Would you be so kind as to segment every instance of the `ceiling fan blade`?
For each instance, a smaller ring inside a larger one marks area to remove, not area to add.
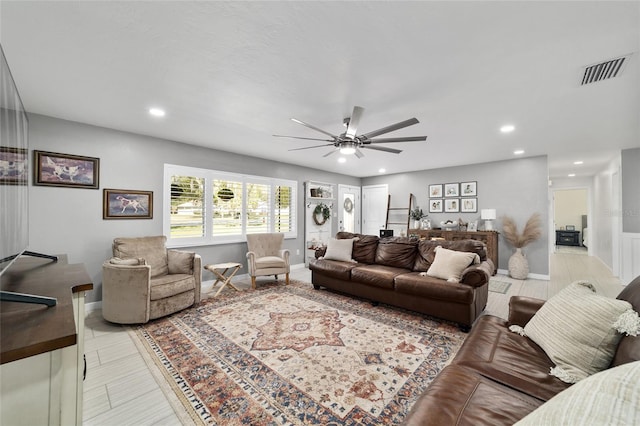
[[[364,111],[364,108],[358,106],[354,106],[354,108],[348,124],[347,131],[346,129],[345,135],[347,138],[352,139],[355,137],[359,123],[359,122]]]
[[[318,145],[314,146],[298,148],[293,149],[289,149],[288,151],[292,151],[303,150],[308,149],[322,147],[331,146],[335,145],[333,143],[329,143],[329,144]]]
[[[370,138],[397,130],[419,123],[416,117],[409,119],[389,126],[361,135],[361,137],[366,138]]]
[[[337,151],[338,151],[338,148],[337,148],[333,150],[324,155],[323,156],[323,157],[327,157],[331,155]]]
[[[364,155],[357,147],[356,150],[355,155],[357,158],[361,158],[365,156]]]
[[[333,142],[333,140],[322,139],[316,138],[311,138],[294,136],[280,135],[271,135],[275,137],[287,138],[300,139],[307,140],[324,141],[329,142]]]
[[[402,150],[399,150],[391,148],[374,146],[366,145],[367,146],[362,146],[362,148],[367,149],[369,149],[381,151],[398,154],[402,152]]]
[[[417,136],[415,137],[408,137],[386,138],[381,138],[370,140],[366,140],[362,142],[366,144],[375,143],[386,143],[405,142],[409,142],[426,141],[427,136]]]
[[[335,136],[328,132],[309,124],[297,119],[293,118],[291,118],[291,120],[298,124],[300,124],[307,127],[327,135],[331,137],[335,140],[337,139],[337,136]]]

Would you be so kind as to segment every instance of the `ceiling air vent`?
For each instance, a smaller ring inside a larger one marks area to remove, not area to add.
[[[620,72],[625,62],[628,58],[628,55],[600,63],[585,67],[582,79],[581,85],[589,84],[616,77]]]

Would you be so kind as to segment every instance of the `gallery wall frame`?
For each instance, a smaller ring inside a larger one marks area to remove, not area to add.
[[[464,213],[476,213],[477,211],[477,198],[462,198],[461,200],[460,211]]]
[[[459,197],[454,199],[445,199],[444,202],[444,209],[445,213],[455,213],[460,211],[460,201]]]
[[[99,189],[99,170],[100,158],[68,154],[40,151],[35,150],[34,153],[34,175],[33,184],[40,186],[48,186],[78,188],[93,189]]]
[[[28,150],[23,148],[8,147],[0,146],[0,185],[28,185]]]
[[[473,197],[477,196],[477,181],[471,181],[467,182],[461,182],[460,184],[461,196],[464,197]]]
[[[153,191],[115,189],[103,189],[103,219],[153,219]]]
[[[459,197],[460,192],[459,191],[459,187],[460,189],[459,183],[447,183],[445,184],[444,185],[444,196],[448,198],[449,197]]]
[[[443,200],[441,199],[430,199],[429,208],[429,212],[432,213],[439,213],[443,212]]]
[[[432,198],[442,198],[443,196],[443,185],[441,184],[436,184],[432,185],[429,185],[429,197]]]

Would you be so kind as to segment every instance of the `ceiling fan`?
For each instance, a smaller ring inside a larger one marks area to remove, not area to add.
[[[413,118],[387,126],[383,128],[360,135],[356,135],[358,128],[359,122],[364,111],[363,107],[355,106],[351,116],[344,119],[343,124],[347,127],[345,132],[337,136],[300,120],[293,118],[291,120],[297,123],[329,136],[331,139],[324,139],[292,136],[280,135],[272,135],[275,137],[279,137],[330,142],[325,144],[288,150],[292,151],[323,147],[328,146],[332,146],[335,148],[322,157],[326,157],[338,151],[342,154],[347,155],[355,154],[359,159],[365,155],[359,149],[369,149],[398,154],[402,152],[401,150],[380,146],[374,146],[374,144],[386,143],[409,142],[425,141],[427,136],[384,138],[372,139],[378,136],[410,126],[419,123],[417,119]]]

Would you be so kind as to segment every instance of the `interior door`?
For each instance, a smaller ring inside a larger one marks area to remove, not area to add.
[[[362,233],[368,235],[379,235],[380,229],[384,229],[386,223],[386,219],[388,195],[388,185],[382,185],[362,186]]]
[[[360,213],[361,211],[360,203],[361,199],[361,188],[347,185],[339,185],[338,188],[337,209],[338,215],[338,230],[355,233],[360,233],[361,227]]]

